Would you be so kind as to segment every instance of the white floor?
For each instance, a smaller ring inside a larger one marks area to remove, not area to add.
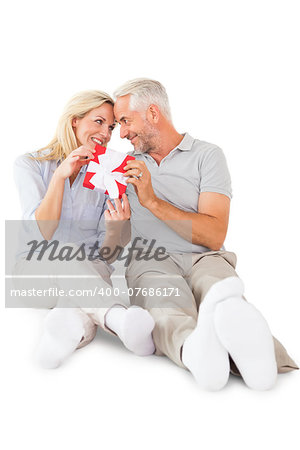
[[[101,329],[90,345],[74,353],[61,368],[51,371],[42,370],[35,363],[34,352],[41,330],[43,316],[48,312],[40,310],[4,309],[1,314],[2,356],[4,363],[1,370],[2,384],[1,404],[4,409],[1,438],[6,441],[5,450],[15,450],[21,448],[34,450],[106,448],[117,449],[190,448],[221,449],[285,449],[298,443],[299,414],[299,371],[279,376],[276,388],[270,391],[261,393],[252,391],[246,387],[241,379],[232,377],[224,390],[216,393],[203,392],[197,386],[189,372],[179,368],[166,358],[153,356],[143,358],[135,356],[122,347],[116,337],[107,335]],[[299,363],[299,349],[293,342],[284,342]]]
[[[299,105],[300,101],[299,78],[299,2],[218,0],[141,2],[137,0],[106,2],[91,0],[80,2],[57,1],[45,2],[15,0],[3,2],[1,28],[3,36],[1,99],[2,183],[1,209],[7,219],[20,219],[19,199],[12,175],[12,164],[18,155],[44,147],[51,137],[64,104],[75,93],[85,89],[101,89],[111,93],[125,81],[138,77],[155,78],[164,84],[169,95],[174,123],[180,133],[186,131],[196,138],[215,143],[224,150],[233,182],[233,197],[229,232],[225,246],[238,254],[238,273],[246,283],[246,297],[264,313],[275,336],[279,338],[300,365],[299,220]],[[59,450],[122,449],[281,450],[299,449],[300,371],[280,376],[276,388],[264,393],[250,391],[240,379],[232,378],[225,389],[216,393],[204,392],[198,389],[190,374],[162,357],[139,358],[126,351],[117,340],[102,333],[87,347],[75,353],[60,370],[44,371],[35,364],[34,351],[39,338],[44,311],[2,308],[0,314],[1,350],[0,391],[1,419],[0,447],[5,450]],[[124,151],[132,150],[129,141],[120,139],[116,129],[110,147]]]

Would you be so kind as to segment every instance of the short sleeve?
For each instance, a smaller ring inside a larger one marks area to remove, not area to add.
[[[47,189],[43,180],[40,163],[29,155],[23,155],[17,158],[14,164],[14,178],[18,190],[22,211],[22,218],[26,220],[35,219],[35,211],[45,196]]]
[[[199,192],[214,192],[223,194],[228,196],[231,200],[232,196],[231,179],[226,160],[223,151],[218,147],[214,147],[206,150],[200,162],[200,179]]]

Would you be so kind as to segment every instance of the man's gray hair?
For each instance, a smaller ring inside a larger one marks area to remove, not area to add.
[[[115,98],[131,94],[129,106],[131,110],[136,110],[138,111],[145,110],[152,104],[158,106],[163,115],[171,122],[171,115],[168,97],[165,89],[163,85],[157,81],[151,79],[143,78],[138,78],[129,81],[125,83],[117,89],[114,93]]]

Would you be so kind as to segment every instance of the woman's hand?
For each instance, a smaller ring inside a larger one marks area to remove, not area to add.
[[[83,165],[88,164],[90,160],[94,158],[95,150],[90,148],[86,146],[80,146],[80,147],[72,151],[62,163],[58,167],[55,171],[55,175],[60,178],[66,179],[72,175],[80,170]]]
[[[131,214],[129,202],[126,194],[122,194],[122,196],[123,204],[119,198],[115,199],[114,200],[115,204],[115,208],[113,205],[111,201],[107,199],[107,204],[109,209],[104,212],[105,219],[107,222],[114,221],[125,221],[129,219]]]
[[[105,252],[107,262],[111,263],[115,261],[118,255],[130,240],[131,229],[130,224],[130,205],[126,194],[122,194],[122,203],[120,199],[114,199],[115,208],[110,200],[107,200],[107,204],[109,209],[104,212],[106,228],[106,232],[104,241],[102,245],[102,249],[106,249]]]

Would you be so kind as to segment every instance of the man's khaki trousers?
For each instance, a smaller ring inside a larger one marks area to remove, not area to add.
[[[153,258],[153,253],[144,253],[142,258],[135,255],[128,267],[126,273],[126,277],[129,289],[131,304],[138,305],[148,310],[155,320],[155,327],[153,333],[154,342],[156,347],[156,355],[166,355],[178,365],[184,367],[181,358],[181,349],[185,340],[195,327],[197,322],[198,310],[205,295],[214,283],[225,278],[238,275],[235,271],[236,263],[236,256],[233,252],[221,251],[212,251],[207,253],[197,254],[169,254],[166,259],[159,261]],[[275,353],[279,372],[286,372],[298,368],[280,342],[274,338]],[[231,369],[233,373],[240,374],[232,361],[231,362]]]

